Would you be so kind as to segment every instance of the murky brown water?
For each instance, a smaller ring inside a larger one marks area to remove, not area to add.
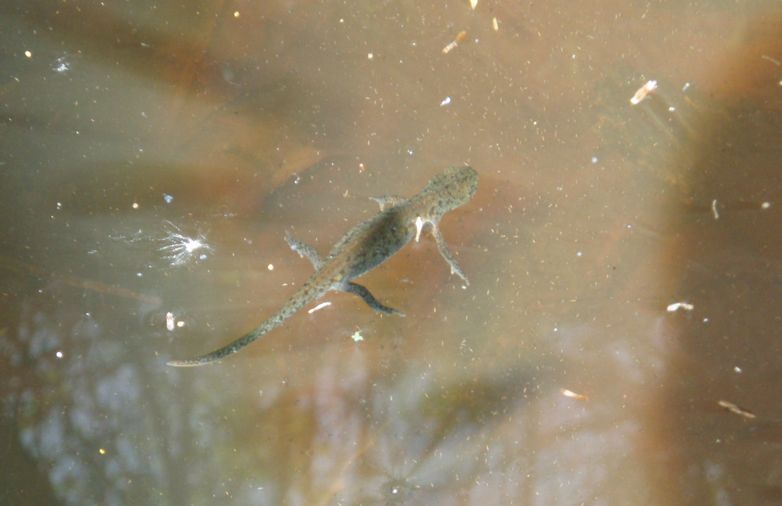
[[[777,400],[782,372],[782,171],[782,9],[777,2],[597,2],[479,3],[474,12],[466,0],[452,3],[388,2],[364,6],[306,2],[180,3],[7,2],[0,7],[2,80],[0,84],[0,170],[2,219],[0,365],[2,504],[345,504],[782,504],[782,408]],[[476,198],[444,218],[441,228],[472,284],[465,289],[440,258],[431,238],[409,246],[362,280],[381,300],[406,312],[407,318],[379,316],[352,295],[328,294],[329,307],[311,314],[304,312],[237,355],[213,366],[184,370],[164,366],[167,359],[195,356],[225,344],[272,314],[310,273],[310,265],[289,250],[283,239],[286,229],[324,253],[348,228],[378,212],[368,197],[383,194],[411,195],[444,166],[472,164],[482,177]],[[659,87],[635,107],[628,100],[649,79]],[[446,55],[442,50],[464,30],[468,35]]]

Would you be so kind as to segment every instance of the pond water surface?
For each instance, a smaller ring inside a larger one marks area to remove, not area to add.
[[[782,502],[782,405],[777,401],[782,371],[782,7],[775,1],[630,2],[626,1],[459,2],[13,2],[0,5],[0,181],[3,190],[0,280],[1,503],[86,505],[663,504],[777,504]],[[384,303],[404,311],[405,317],[378,315],[353,295],[333,292],[258,341],[215,365],[186,369],[167,367],[168,360],[197,356],[226,344],[277,311],[313,271],[284,241],[286,231],[325,255],[347,230],[378,213],[374,195],[412,196],[446,166],[473,165],[481,179],[474,199],[443,217],[440,229],[471,285],[451,274],[428,233],[360,280]],[[629,99],[648,82],[649,94],[634,106]]]

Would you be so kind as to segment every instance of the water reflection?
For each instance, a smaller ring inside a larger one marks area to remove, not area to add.
[[[665,6],[602,1],[599,5],[436,5],[402,2],[348,7],[283,2],[251,6],[135,3],[131,6],[10,2],[0,7],[5,79],[0,89],[4,114],[0,139],[3,298],[0,337],[3,461],[12,463],[0,477],[0,502],[12,504],[709,504],[775,503],[782,497],[779,465],[780,417],[772,399],[778,376],[779,202],[778,156],[782,14],[773,2],[728,7],[711,2]],[[309,265],[288,250],[282,237],[289,228],[323,253],[349,228],[377,211],[369,196],[412,193],[443,167],[466,162],[479,169],[482,187],[473,202],[443,219],[442,228],[472,284],[467,290],[449,276],[431,240],[410,246],[361,281],[408,318],[382,318],[348,295],[332,294],[327,309],[298,315],[232,360],[197,370],[171,370],[164,361],[218,346],[272,314],[309,274]],[[628,99],[649,78],[659,87],[636,107]],[[441,49],[464,29],[469,35],[446,55]]]

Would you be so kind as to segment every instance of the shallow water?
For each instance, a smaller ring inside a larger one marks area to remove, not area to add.
[[[782,409],[775,400],[782,364],[778,325],[782,316],[782,243],[779,237],[782,197],[782,10],[777,2],[556,2],[517,4],[388,2],[367,6],[285,2],[238,4],[6,2],[0,9],[3,78],[0,87],[0,170],[2,218],[0,368],[2,462],[0,504],[773,504],[782,501]],[[343,233],[378,210],[368,197],[385,194],[412,195],[445,166],[468,163],[482,178],[474,200],[445,216],[440,228],[472,284],[451,276],[428,235],[359,281],[407,317],[379,316],[352,295],[331,293],[321,311],[303,312],[235,356],[205,368],[173,369],[165,361],[202,354],[231,341],[276,311],[312,271],[284,242],[285,230],[325,254]],[[658,87],[636,106],[629,99],[649,79]]]

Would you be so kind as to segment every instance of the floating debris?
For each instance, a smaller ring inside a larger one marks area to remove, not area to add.
[[[169,231],[165,237],[160,240],[164,243],[159,249],[172,266],[180,266],[195,258],[196,252],[201,251],[197,258],[202,261],[207,258],[206,252],[212,250],[211,246],[207,243],[204,235],[200,234],[196,237],[190,237],[186,235],[172,222],[166,220],[164,223],[169,227]]]
[[[319,304],[307,311],[310,315],[311,314],[322,309],[331,305],[331,304],[332,303],[327,301]]]
[[[168,331],[172,331],[175,330],[175,320],[174,316],[172,312],[167,312],[166,315],[166,327]]]
[[[675,312],[681,309],[687,311],[691,311],[694,309],[694,305],[687,302],[678,302],[667,305],[667,312]]]
[[[467,35],[467,31],[461,30],[457,35],[455,39],[445,46],[442,50],[442,54],[447,54],[458,46],[458,44],[462,42],[466,39]]]
[[[493,29],[495,32],[499,30],[499,26],[498,21],[496,17],[493,17],[492,21],[492,25]]]
[[[730,411],[730,412],[748,419],[752,419],[757,418],[755,414],[747,410],[742,408],[731,402],[724,400],[719,400],[718,403],[719,406]]]
[[[352,334],[351,339],[355,342],[359,342],[364,340],[363,335],[362,337],[361,332],[359,329]]]
[[[640,88],[636,91],[634,95],[630,100],[632,105],[637,105],[642,101],[652,92],[657,89],[657,80],[649,80]]]
[[[68,72],[71,68],[71,64],[66,56],[60,56],[53,63],[51,68],[56,72],[62,74]]]
[[[475,10],[478,4],[478,0],[470,0],[469,2],[472,10]]]
[[[449,96],[443,99],[440,104],[441,107],[449,105],[451,102],[451,97]]]
[[[588,396],[581,394],[575,392],[571,390],[563,388],[561,388],[560,391],[563,396],[577,400],[581,401],[585,401],[588,400]]]
[[[714,219],[717,220],[719,219],[719,214],[717,206],[718,204],[717,199],[713,199],[711,204],[711,208]]]

